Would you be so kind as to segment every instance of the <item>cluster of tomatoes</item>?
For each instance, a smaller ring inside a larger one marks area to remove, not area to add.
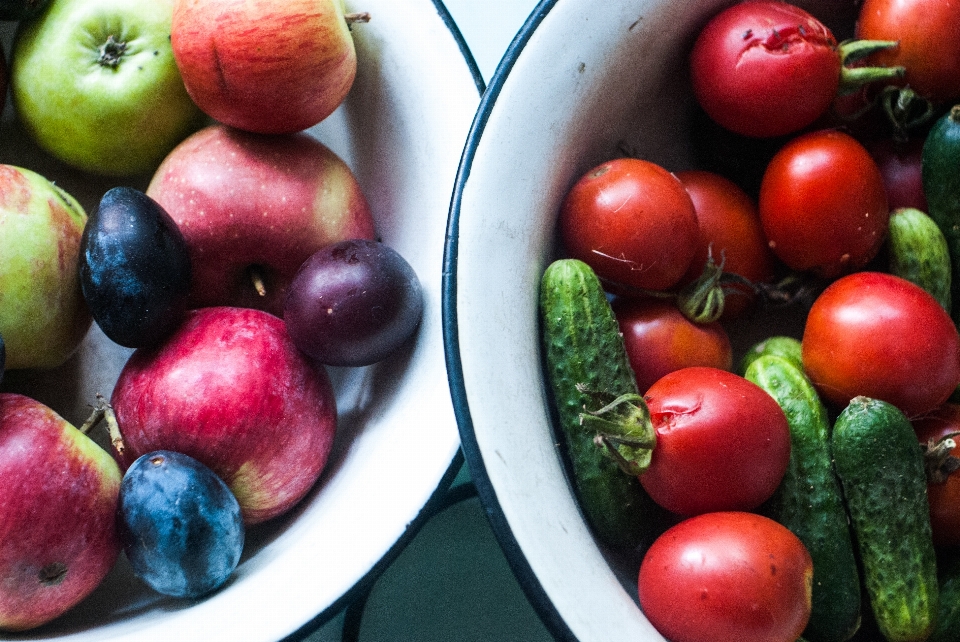
[[[639,477],[651,497],[679,518],[670,541],[650,550],[660,556],[640,576],[640,593],[662,600],[679,615],[671,640],[797,639],[809,615],[809,555],[791,533],[755,511],[775,490],[789,459],[790,437],[781,408],[769,405],[735,370],[734,334],[745,319],[762,318],[770,305],[792,306],[801,322],[804,370],[834,413],[859,394],[888,401],[914,421],[920,441],[957,431],[960,409],[948,401],[960,382],[960,336],[947,308],[920,286],[887,273],[886,243],[891,212],[904,207],[926,210],[920,163],[924,135],[933,121],[960,100],[960,4],[949,0],[863,0],[852,41],[837,43],[831,30],[805,10],[777,0],[753,0],[726,7],[702,29],[690,55],[690,79],[707,135],[700,138],[706,168],[680,171],[637,158],[614,159],[588,171],[568,191],[558,220],[563,253],[591,265],[609,292],[640,391],[645,395],[658,437],[649,470]],[[935,536],[940,545],[960,545],[960,501],[943,487],[929,494]],[[677,591],[692,548],[703,561],[689,600],[705,604],[708,591],[727,596],[710,608],[682,612]],[[749,560],[751,579],[723,567]],[[779,589],[784,572],[798,578],[787,593]],[[741,171],[749,165],[761,169],[755,177]],[[749,613],[759,605],[764,612],[753,622]],[[769,559],[780,560],[771,577]]]

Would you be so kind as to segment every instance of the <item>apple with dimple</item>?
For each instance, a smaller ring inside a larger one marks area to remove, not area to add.
[[[89,172],[110,176],[128,176],[153,171],[166,154],[201,123],[202,113],[186,93],[169,41],[174,0],[56,0],[34,19],[19,22],[11,57],[11,93],[19,121],[40,147],[67,164]]]
[[[0,393],[0,562],[0,629],[17,631],[37,627],[65,613],[99,586],[116,561],[121,547],[116,525],[116,513],[122,476],[116,461],[92,440],[48,407],[30,398],[15,393]]]
[[[169,213],[181,230],[189,249],[193,273],[189,307],[226,306],[258,308],[281,317],[287,288],[302,263],[318,249],[344,239],[374,239],[375,227],[369,205],[352,171],[336,154],[309,134],[257,135],[218,124],[203,129],[182,142],[161,163],[147,189],[147,194]]]
[[[0,165],[0,299],[0,330],[6,345],[6,369],[52,368],[63,364],[79,345],[93,320],[83,299],[78,273],[81,238],[88,217],[80,204],[70,195],[36,172],[9,165]]]
[[[342,0],[176,0],[171,29],[171,46],[187,90],[202,110],[220,122],[249,131],[261,133],[291,133],[306,129],[320,122],[336,109],[346,97],[354,81],[357,65],[355,47]]]
[[[247,308],[211,307],[190,311],[180,327],[157,347],[136,349],[122,370],[111,398],[124,450],[115,454],[125,467],[142,455],[155,450],[168,450],[187,454],[210,468],[230,487],[240,504],[244,522],[251,525],[281,515],[299,501],[315,483],[326,464],[336,430],[336,409],[333,389],[326,371],[299,351],[288,336],[282,320],[266,312]]]

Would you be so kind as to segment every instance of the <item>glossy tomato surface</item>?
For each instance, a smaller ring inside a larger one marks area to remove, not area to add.
[[[814,302],[808,314],[801,343],[804,368],[819,392],[837,407],[844,407],[853,396],[861,395],[886,401],[896,406],[912,419],[932,410],[947,400],[960,381],[960,339],[952,320],[932,295],[905,279],[881,272],[859,272],[841,278],[826,288]]]
[[[927,497],[930,508],[931,525],[934,543],[938,546],[960,546],[960,470],[951,470],[948,465],[935,475],[935,479],[928,479]],[[921,444],[925,446],[933,446],[945,438],[952,437],[956,445],[943,453],[945,458],[960,459],[960,405],[953,403],[945,403],[933,411],[911,422]]]
[[[638,592],[641,608],[657,630],[672,642],[796,642],[810,618],[813,565],[809,552],[791,531],[771,519],[749,512],[713,512],[687,519],[669,529],[655,541],[643,559],[638,578]]]
[[[686,516],[721,510],[753,510],[772,495],[785,473],[790,453],[790,432],[784,412],[773,398],[758,386],[734,373],[711,367],[689,367],[667,374],[652,385],[644,395],[649,408],[657,439],[649,468],[638,478],[653,500],[672,513]]]
[[[767,283],[773,280],[775,262],[762,229],[756,204],[746,192],[731,180],[715,172],[700,170],[689,170],[676,173],[693,201],[700,232],[698,248],[684,281],[692,281],[699,277],[710,255],[718,264],[722,263],[724,272],[735,274],[753,283]],[[754,291],[743,285],[731,285],[725,298],[723,320],[733,319],[745,312],[755,300]]]
[[[937,102],[946,102],[960,98],[960,3],[955,0],[865,0],[862,5],[856,28],[856,37],[863,39],[890,40],[899,42],[896,48],[876,53],[869,58],[871,64],[905,67],[905,73],[902,82],[920,95]]]
[[[837,130],[821,130],[799,136],[787,143],[773,158],[764,173],[758,203],[761,223],[771,249],[787,266],[798,271],[810,271],[824,278],[833,278],[864,267],[878,252],[885,238],[889,222],[889,208],[883,178],[875,161],[865,147],[851,136]]]
[[[639,390],[643,392],[659,379],[670,372],[692,366],[708,366],[731,371],[733,363],[731,342],[725,329],[719,322],[705,323],[694,323],[684,316],[672,301],[650,298],[633,299],[617,298],[612,304]]]
[[[680,181],[672,173],[652,162],[630,158],[623,158],[610,161],[590,170],[575,183],[566,195],[561,207],[559,226],[562,241],[570,257],[579,259],[590,265],[602,280],[642,289],[663,290],[675,285],[687,270],[696,249],[699,232],[693,203]]]
[[[719,124],[737,133],[755,137],[773,137],[795,132],[812,123],[827,111],[837,91],[841,66],[836,40],[830,30],[806,11],[785,2],[758,0],[735,4],[715,16],[697,37],[690,56],[690,69],[693,92],[704,111]]]

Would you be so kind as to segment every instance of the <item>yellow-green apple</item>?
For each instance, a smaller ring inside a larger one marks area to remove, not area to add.
[[[11,56],[11,93],[17,114],[24,127],[43,149],[70,165],[102,175],[123,176],[152,172],[169,151],[200,124],[201,113],[185,91],[169,42],[173,0],[130,2],[123,0],[56,0],[38,18],[19,23]]]
[[[0,393],[0,562],[0,630],[25,630],[39,626],[66,612],[94,590],[114,565],[121,548],[115,520],[122,474],[114,458],[83,433],[46,406],[28,397],[12,393]]]
[[[77,349],[93,320],[83,299],[78,273],[80,244],[87,217],[81,205],[70,195],[36,172],[9,165],[0,165],[0,303],[0,331],[6,343],[6,365],[8,369],[51,368],[62,364]]]
[[[290,133],[306,129],[318,123],[335,110],[348,94],[356,74],[355,47],[341,0],[177,0],[172,19],[171,44],[187,90],[202,110],[220,122],[249,131],[263,133]]]
[[[352,171],[336,154],[309,134],[257,135],[219,124],[206,127],[181,143],[163,160],[145,192],[172,216],[188,245],[192,267],[190,307],[233,306],[258,308],[281,317],[286,290],[301,264],[319,248],[343,240],[355,238],[374,239],[375,227],[369,205]]]
[[[325,370],[298,350],[288,336],[283,321],[267,312],[247,308],[210,307],[191,311],[176,332],[156,347],[136,349],[122,370],[111,398],[122,439],[122,452],[115,452],[124,467],[149,451],[169,450],[189,455],[210,468],[230,487],[240,504],[245,524],[259,523],[285,513],[311,489],[325,466],[336,430],[336,407],[332,386]]]

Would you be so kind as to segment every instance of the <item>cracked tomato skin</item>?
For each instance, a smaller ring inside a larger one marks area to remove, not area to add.
[[[837,92],[840,77],[841,63],[835,38],[829,29],[806,11],[784,2],[754,0],[734,5],[717,14],[698,35],[690,56],[690,71],[694,95],[705,112],[720,125],[739,134],[754,137],[773,137],[795,132],[812,123],[828,110]]]
[[[633,158],[620,158],[602,164],[585,173],[570,189],[563,200],[558,223],[562,242],[570,257],[586,262],[607,285],[618,284],[631,288],[665,290],[677,284],[688,268],[699,243],[699,229],[693,202],[679,179],[666,169],[652,162]]]
[[[718,640],[735,640],[739,642],[796,642],[810,618],[813,564],[809,552],[795,534],[771,519],[749,512],[713,512],[687,519],[665,531],[652,545],[643,559],[638,578],[638,591],[641,608],[654,627],[671,642],[714,642]]]
[[[638,478],[650,497],[665,509],[679,515],[691,516],[713,511],[736,510],[747,511],[755,509],[772,496],[787,469],[791,448],[789,427],[783,410],[771,396],[757,385],[736,374],[712,367],[695,366],[674,371],[662,377],[649,388],[645,395],[657,439],[649,468]]]

